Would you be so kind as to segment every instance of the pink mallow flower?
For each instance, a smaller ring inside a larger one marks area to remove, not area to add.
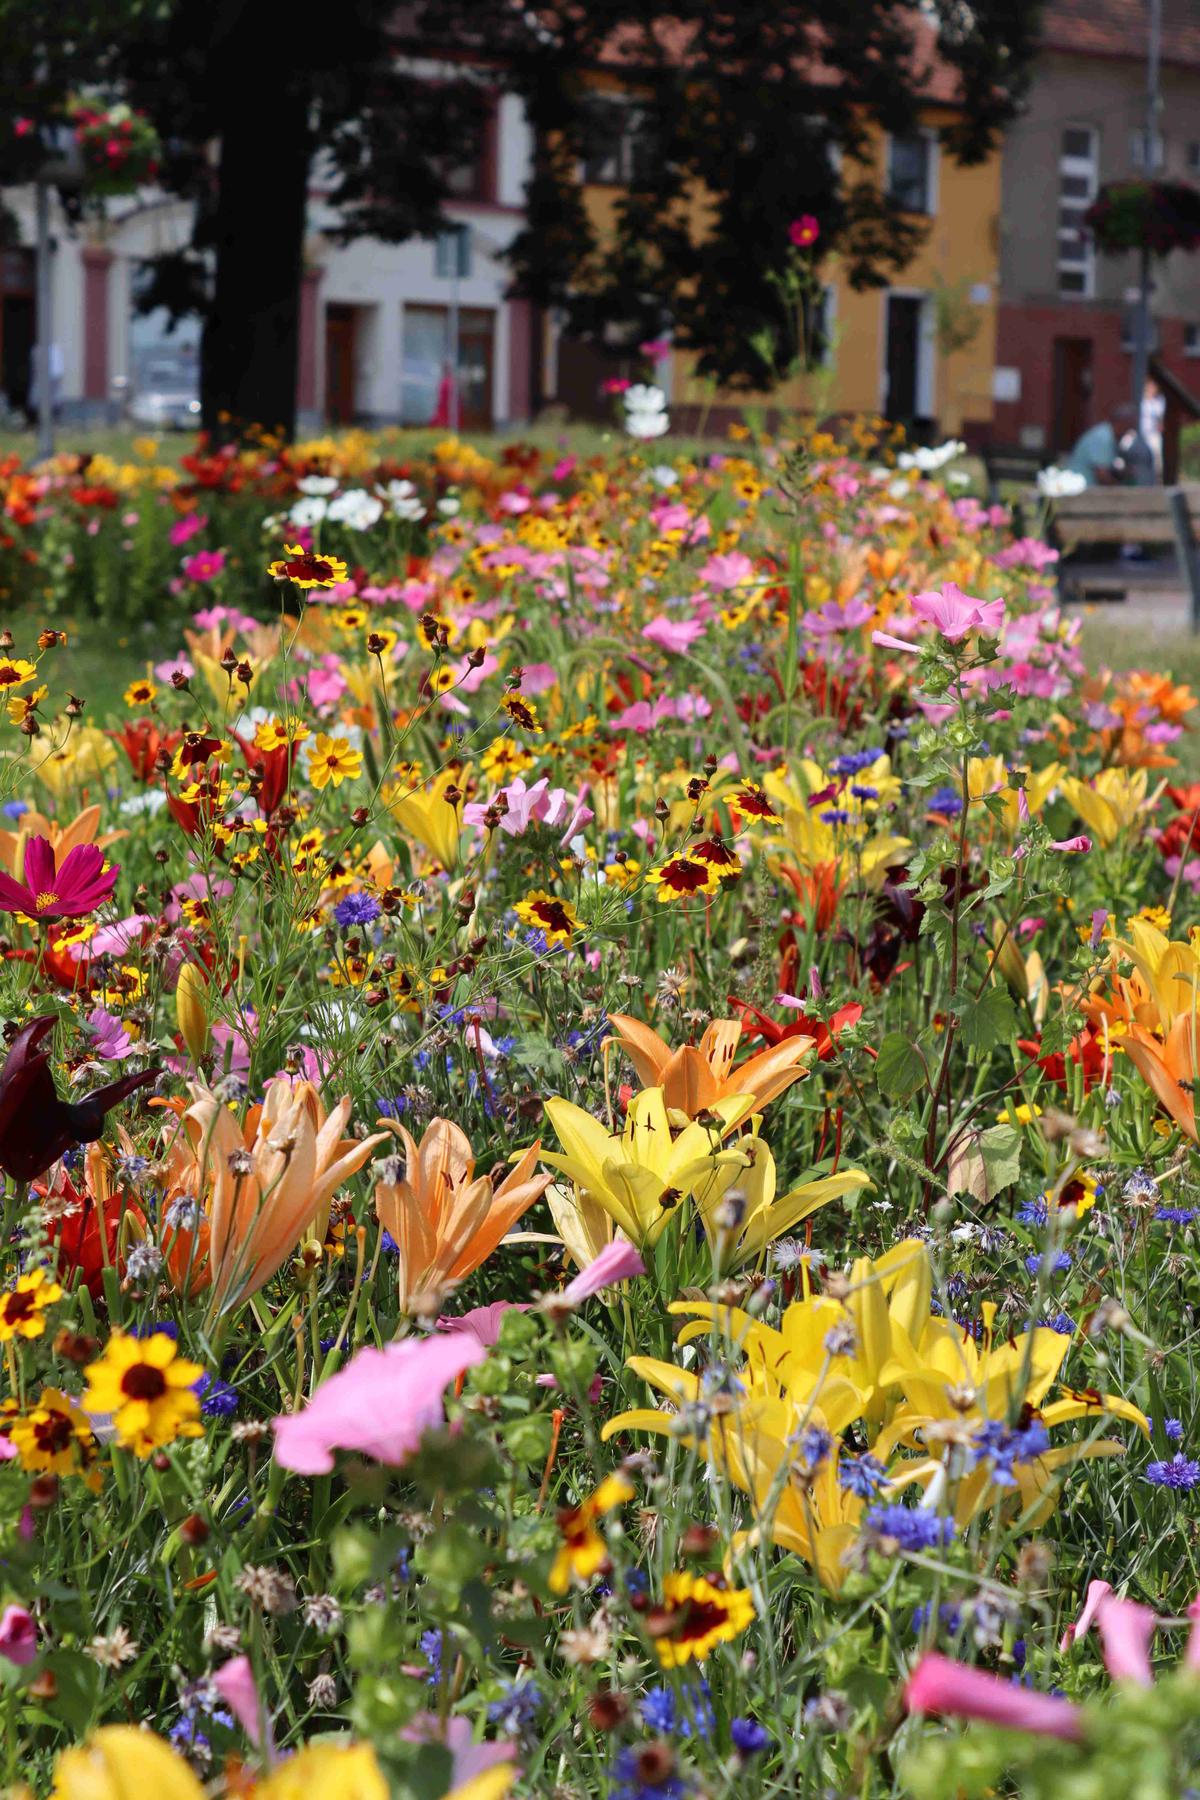
[[[705,635],[706,627],[704,622],[696,619],[684,620],[674,620],[659,616],[642,629],[642,637],[673,653],[685,653],[694,643]]]
[[[120,867],[105,868],[103,852],[93,844],[75,845],[58,867],[53,848],[45,837],[30,839],[25,848],[23,884],[0,870],[0,912],[18,912],[36,920],[87,916],[112,896]]]
[[[251,1663],[247,1656],[241,1655],[227,1661],[213,1673],[212,1682],[217,1692],[233,1714],[249,1741],[263,1753],[269,1764],[275,1760],[275,1748],[269,1718],[266,1722],[266,1738],[263,1742],[264,1715]]]
[[[303,1474],[325,1474],[334,1470],[334,1449],[353,1451],[390,1466],[401,1466],[418,1446],[424,1432],[442,1423],[445,1388],[488,1353],[473,1333],[458,1331],[446,1335],[406,1339],[380,1350],[370,1347],[360,1350],[343,1369],[323,1383],[302,1410],[273,1419],[276,1460],[285,1468]]]
[[[25,1607],[18,1605],[8,1605],[0,1616],[0,1655],[16,1666],[25,1666],[33,1661],[37,1653],[37,1630],[33,1616]]]
[[[939,591],[926,591],[912,596],[910,602],[913,613],[933,624],[941,635],[950,642],[957,642],[974,630],[990,637],[998,637],[1004,629],[1005,605],[1003,598],[987,601],[967,595],[953,582],[949,582]]]
[[[558,1298],[574,1306],[623,1280],[646,1274],[645,1265],[637,1248],[618,1234],[600,1253],[567,1284]]]
[[[966,1665],[932,1651],[921,1657],[907,1683],[904,1698],[909,1712],[963,1718],[1072,1741],[1080,1737],[1082,1728],[1079,1711],[1071,1701],[1031,1691],[1019,1684]]]

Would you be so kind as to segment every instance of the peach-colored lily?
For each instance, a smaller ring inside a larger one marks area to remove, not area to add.
[[[20,878],[26,842],[32,837],[43,837],[49,842],[59,862],[77,846],[94,843],[101,849],[128,835],[123,829],[96,836],[102,812],[98,804],[83,809],[65,826],[33,809],[21,814],[18,831],[0,830],[0,862],[9,873]]]
[[[264,1103],[251,1108],[242,1126],[210,1090],[200,1084],[190,1084],[191,1103],[182,1114],[182,1130],[170,1150],[173,1195],[191,1195],[204,1202],[208,1236],[207,1283],[212,1289],[211,1313],[215,1317],[259,1292],[306,1237],[325,1238],[332,1199],[339,1185],[360,1169],[387,1134],[379,1132],[361,1140],[342,1137],[353,1104],[347,1095],[328,1114],[314,1084],[277,1079],[269,1085]],[[191,1233],[179,1228],[169,1250],[169,1265],[187,1264]],[[196,1249],[201,1249],[203,1228],[196,1233]],[[190,1258],[194,1277],[198,1257]]]
[[[698,1046],[684,1045],[674,1051],[652,1028],[631,1016],[615,1013],[609,1015],[616,1032],[611,1040],[625,1050],[645,1088],[662,1087],[667,1108],[693,1118],[733,1095],[753,1096],[755,1112],[760,1110],[808,1071],[803,1066],[814,1050],[814,1039],[795,1036],[736,1065],[734,1058],[744,1025],[738,1019],[714,1019],[709,1023]]]
[[[517,1219],[541,1196],[552,1176],[532,1173],[541,1148],[538,1142],[526,1150],[503,1180],[494,1187],[489,1176],[475,1176],[475,1160],[469,1140],[458,1126],[443,1118],[433,1119],[418,1145],[404,1127],[390,1119],[382,1121],[401,1139],[406,1153],[404,1179],[378,1181],[375,1191],[376,1217],[397,1244],[400,1305],[407,1312],[419,1296],[437,1297],[475,1271],[492,1252]]]

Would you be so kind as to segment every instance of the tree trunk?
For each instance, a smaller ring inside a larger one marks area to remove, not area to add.
[[[295,430],[301,276],[309,167],[312,152],[307,87],[297,73],[289,84],[285,56],[273,71],[263,52],[269,38],[261,0],[252,0],[241,9],[234,28],[223,37],[212,65],[212,79],[222,84],[224,95],[218,194],[213,233],[216,263],[213,301],[202,339],[201,392],[203,427],[219,442],[239,437],[255,425],[290,438]]]

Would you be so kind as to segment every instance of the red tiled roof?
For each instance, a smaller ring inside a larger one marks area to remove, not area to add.
[[[1149,0],[1048,0],[1043,21],[1043,44],[1048,48],[1073,54],[1145,59],[1148,45]],[[1162,56],[1164,63],[1200,68],[1200,7],[1195,0],[1163,0]]]

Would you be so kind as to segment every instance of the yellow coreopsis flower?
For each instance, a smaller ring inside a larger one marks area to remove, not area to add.
[[[205,1372],[202,1367],[181,1357],[175,1340],[162,1331],[140,1339],[115,1330],[101,1358],[86,1368],[87,1388],[83,1402],[88,1413],[112,1415],[118,1444],[143,1458],[181,1436],[201,1436],[200,1401],[191,1390]]]
[[[363,765],[362,753],[354,749],[346,737],[331,738],[327,733],[317,733],[307,767],[309,781],[315,789],[320,790],[330,783],[337,789],[346,779],[356,779],[361,776]]]
[[[99,1490],[102,1478],[96,1464],[96,1443],[90,1422],[82,1411],[57,1388],[44,1388],[35,1406],[15,1419],[10,1430],[10,1441],[19,1454],[22,1468],[30,1472],[51,1473],[59,1476],[82,1475],[93,1490]]]
[[[704,1576],[687,1572],[673,1572],[664,1577],[662,1616],[656,1620],[655,1649],[661,1665],[667,1669],[683,1667],[690,1661],[702,1662],[719,1643],[733,1641],[755,1620],[755,1607],[749,1590],[724,1588]]]
[[[0,1343],[17,1338],[30,1339],[43,1335],[46,1325],[44,1312],[62,1297],[63,1288],[40,1268],[20,1277],[13,1288],[0,1297]]]
[[[634,1493],[633,1483],[624,1474],[614,1473],[605,1478],[590,1496],[578,1506],[561,1510],[557,1521],[562,1540],[548,1579],[551,1592],[560,1595],[566,1594],[573,1584],[586,1585],[601,1569],[607,1558],[607,1545],[595,1525],[598,1519],[631,1499]]]

